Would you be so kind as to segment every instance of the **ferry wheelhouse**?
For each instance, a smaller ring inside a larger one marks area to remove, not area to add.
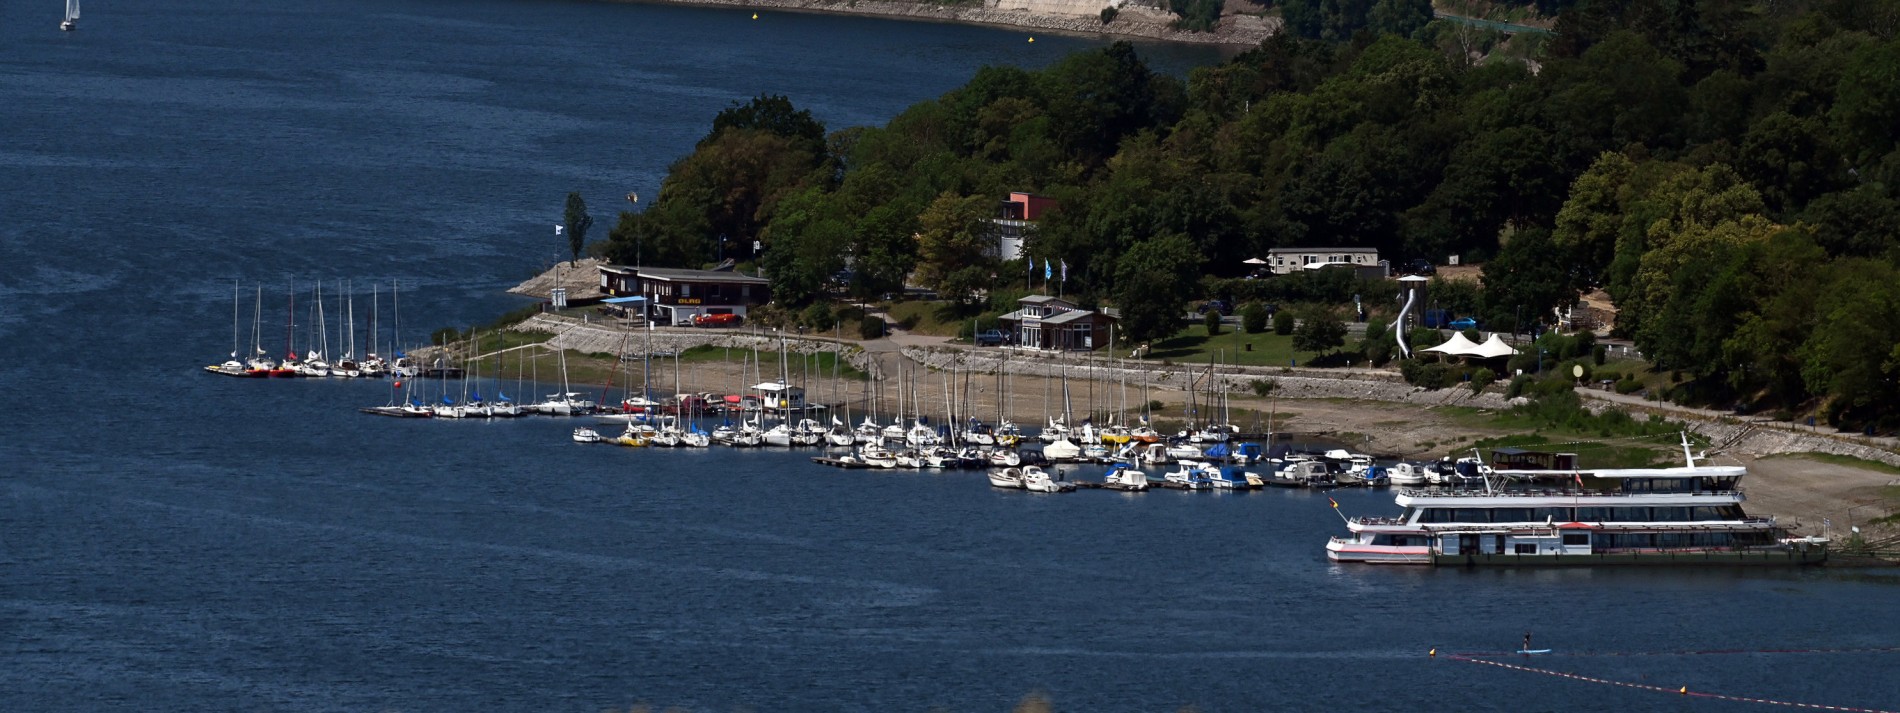
[[[1469,565],[1715,564],[1719,565],[1819,563],[1826,558],[1826,539],[1788,538],[1771,517],[1750,517],[1743,511],[1742,466],[1697,466],[1684,441],[1685,467],[1573,470],[1566,480],[1526,484],[1488,471],[1477,486],[1399,489],[1394,501],[1405,510],[1398,517],[1364,517],[1348,519],[1349,537],[1333,537],[1327,545],[1328,559],[1340,562]]]

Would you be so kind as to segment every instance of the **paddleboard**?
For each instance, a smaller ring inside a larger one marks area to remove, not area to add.
[[[1552,652],[1552,649],[1537,649],[1533,650],[1518,650],[1517,653],[1521,655],[1531,655],[1548,654]]]

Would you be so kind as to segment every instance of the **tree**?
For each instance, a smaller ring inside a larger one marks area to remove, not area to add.
[[[1131,341],[1139,342],[1164,338],[1177,332],[1200,270],[1200,262],[1190,240],[1181,234],[1169,234],[1134,245],[1117,261],[1115,285],[1115,300],[1120,309],[1120,326]]]
[[[1241,308],[1242,327],[1245,332],[1251,334],[1263,333],[1268,328],[1269,315],[1265,306],[1258,302],[1250,302]]]
[[[1208,309],[1203,316],[1203,323],[1208,336],[1217,336],[1221,333],[1222,317],[1221,313],[1215,309]]]
[[[917,251],[918,260],[914,277],[918,284],[936,291],[942,296],[967,306],[976,302],[982,289],[988,286],[997,267],[992,251],[993,235],[988,209],[990,202],[981,196],[960,197],[951,191],[939,195],[918,218]]]
[[[1571,273],[1574,260],[1554,246],[1550,231],[1538,227],[1514,232],[1495,257],[1482,266],[1485,305],[1484,320],[1491,325],[1512,325],[1513,332],[1517,331],[1516,322],[1520,315],[1531,323],[1547,324],[1553,321],[1554,310],[1574,305],[1578,301],[1577,282]]]
[[[1380,0],[1368,11],[1367,28],[1376,33],[1410,37],[1431,22],[1433,17],[1433,8],[1430,0]]]
[[[1303,316],[1293,335],[1293,350],[1317,353],[1330,352],[1345,345],[1346,328],[1343,322],[1326,309],[1313,309]]]
[[[584,200],[578,192],[570,192],[566,198],[564,214],[564,226],[571,252],[571,264],[576,262],[585,245],[586,236],[594,222],[587,210]]]
[[[814,119],[809,110],[798,110],[786,96],[761,94],[743,105],[736,102],[716,115],[711,131],[699,143],[700,147],[710,143],[728,131],[762,131],[792,140],[803,149],[817,156],[824,156],[826,147],[826,132],[823,124]]]

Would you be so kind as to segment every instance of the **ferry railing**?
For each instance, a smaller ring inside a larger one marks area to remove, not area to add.
[[[1398,494],[1416,498],[1487,497],[1605,497],[1666,496],[1734,497],[1740,500],[1746,500],[1744,492],[1739,488],[1728,490],[1666,491],[1634,492],[1584,489],[1580,488],[1515,488],[1486,491],[1481,489],[1415,488],[1401,488]]]

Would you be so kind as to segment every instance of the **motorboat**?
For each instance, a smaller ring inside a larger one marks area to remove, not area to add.
[[[1157,443],[1163,440],[1161,434],[1144,422],[1143,425],[1131,429],[1129,433],[1132,440],[1143,443]]]
[[[1425,467],[1409,462],[1400,462],[1386,468],[1387,476],[1392,485],[1406,487],[1424,485],[1427,481],[1427,475]]]
[[[1111,489],[1130,491],[1143,491],[1149,489],[1149,479],[1146,473],[1118,463],[1110,466],[1104,477],[1104,487]]]
[[[597,443],[601,442],[602,438],[599,433],[590,428],[582,427],[574,429],[572,436],[573,440],[578,443]]]
[[[959,437],[966,443],[981,446],[992,446],[996,444],[996,439],[991,429],[986,425],[975,419],[971,419],[970,427],[964,430]]]
[[[1042,452],[1045,457],[1052,461],[1075,461],[1081,457],[1081,448],[1065,437],[1044,446]]]
[[[1027,468],[1033,468],[1037,466],[1024,466],[998,469],[993,469],[988,472],[989,483],[994,487],[1010,489],[1020,489],[1024,487],[1023,470]]]
[[[1197,460],[1207,457],[1206,453],[1190,442],[1178,442],[1165,447],[1165,453],[1168,457],[1178,460]]]
[[[1026,490],[1033,492],[1055,493],[1072,492],[1076,489],[1077,485],[1050,476],[1046,471],[1036,466],[1021,466],[1021,473],[1022,487]]]
[[[1207,473],[1207,464],[1193,461],[1179,462],[1179,467],[1175,470],[1164,473],[1164,481],[1189,490],[1199,490],[1210,489],[1215,486]]]
[[[1009,448],[998,448],[988,451],[986,458],[988,464],[995,467],[1005,468],[1018,466],[1023,463],[1019,452]]]

